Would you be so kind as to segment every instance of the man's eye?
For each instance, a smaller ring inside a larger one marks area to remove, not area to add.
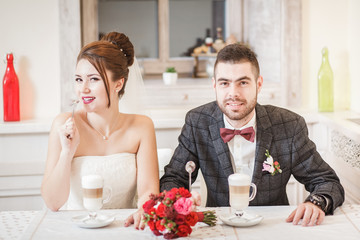
[[[78,82],[82,82],[82,79],[80,78],[75,78],[75,81]]]
[[[247,85],[249,83],[246,81],[242,81],[241,80],[240,85]]]
[[[220,82],[220,86],[225,86],[229,84],[226,82]]]

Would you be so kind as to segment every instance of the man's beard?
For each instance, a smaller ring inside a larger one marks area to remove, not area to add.
[[[246,100],[235,98],[231,98],[224,100],[222,104],[219,104],[219,101],[218,104],[218,105],[222,112],[231,120],[241,120],[243,119],[251,113],[254,109],[256,105],[257,101],[257,93],[256,96],[248,102]],[[241,111],[233,111],[227,108],[226,107],[226,102],[229,101],[239,102],[245,105],[245,109]]]

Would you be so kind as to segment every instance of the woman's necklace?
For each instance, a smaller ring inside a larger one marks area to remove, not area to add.
[[[87,116],[87,115],[86,113],[86,118],[88,122],[90,127],[94,129],[102,138],[104,140],[108,140],[111,134],[112,129],[115,125],[114,122],[116,123],[117,118],[118,120],[119,115],[118,113],[116,119],[115,117],[110,126],[110,128],[108,136],[105,135],[92,125]]]

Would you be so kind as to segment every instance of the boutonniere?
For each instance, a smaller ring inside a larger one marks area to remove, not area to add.
[[[265,157],[266,155],[266,159],[263,164],[263,168],[262,171],[268,171],[273,176],[277,173],[282,173],[282,170],[280,169],[280,165],[276,160],[274,163],[273,159],[268,150],[266,150]]]

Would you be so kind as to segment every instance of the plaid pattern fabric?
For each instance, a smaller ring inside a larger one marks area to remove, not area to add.
[[[256,149],[255,164],[252,182],[257,185],[257,195],[250,205],[262,206],[267,205],[289,205],[286,190],[286,186],[291,174],[310,192],[325,195],[331,198],[333,203],[330,213],[344,202],[344,191],[337,176],[331,167],[324,161],[316,150],[316,146],[308,137],[307,125],[302,117],[288,110],[269,105],[263,106],[257,103],[256,108]],[[208,194],[206,206],[210,207],[223,206],[229,206],[228,176],[233,173],[228,146],[221,139],[219,129],[224,127],[223,115],[216,102],[211,102],[187,112],[185,124],[178,139],[179,143],[170,162],[165,168],[165,173],[160,181],[161,191],[175,187],[188,187],[188,174],[185,170],[186,161],[195,161],[196,169],[192,176],[193,183],[196,179],[199,168],[201,168],[207,187]],[[275,161],[280,163],[282,173],[273,176],[269,173],[262,171],[266,150],[268,150]]]

